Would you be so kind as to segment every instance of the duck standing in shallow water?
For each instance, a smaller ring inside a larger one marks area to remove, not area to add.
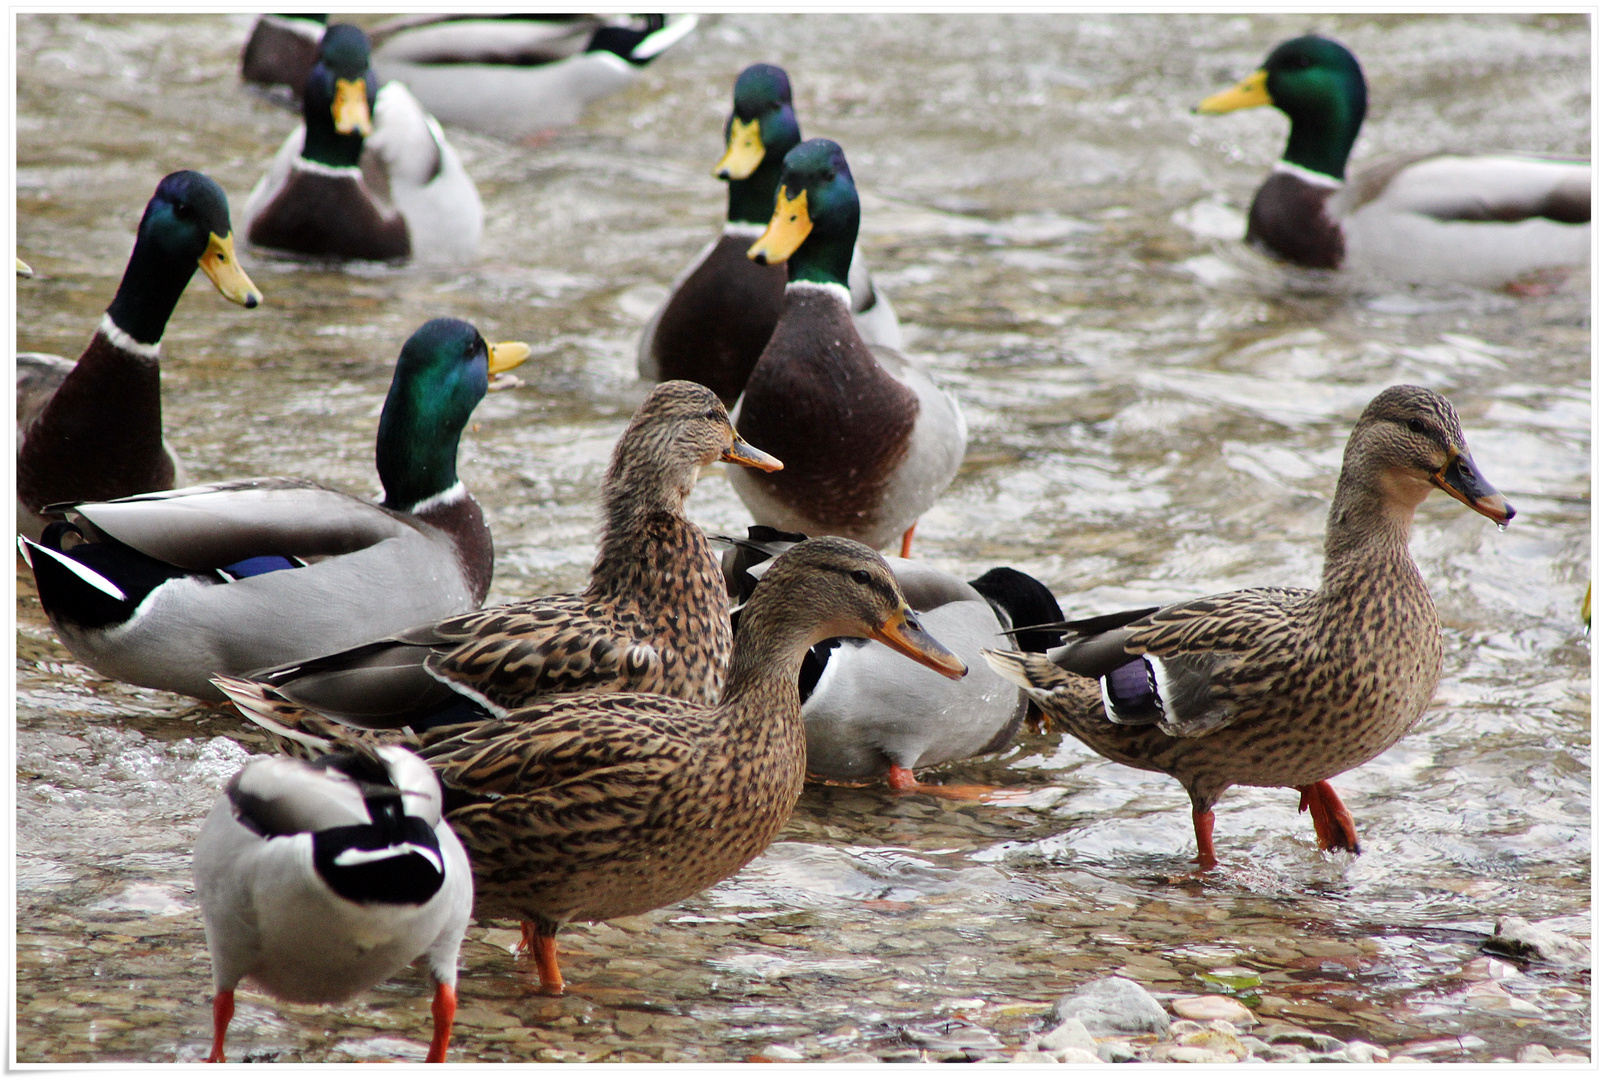
[[[790,466],[784,473],[763,478],[728,469],[733,486],[758,523],[810,535],[843,535],[880,548],[903,536],[901,555],[908,557],[916,519],[943,493],[959,469],[967,443],[965,422],[954,399],[935,385],[923,368],[894,350],[866,346],[852,320],[848,277],[859,224],[859,198],[842,149],[830,140],[812,138],[787,153],[770,225],[748,254],[760,263],[787,261],[788,281],[777,326],[739,401],[734,420],[744,438],[773,448]]]
[[[1367,89],[1360,65],[1344,45],[1310,34],[1280,44],[1257,71],[1232,88],[1201,101],[1196,112],[1216,114],[1272,104],[1291,119],[1290,136],[1282,158],[1257,193],[1250,212],[1246,241],[1278,259],[1308,268],[1356,271],[1402,281],[1498,287],[1556,268],[1584,265],[1590,257],[1590,163],[1502,154],[1465,156],[1443,153],[1404,155],[1370,166],[1346,181],[1347,162],[1367,109]]]
[[[447,793],[448,817],[473,855],[477,916],[520,919],[534,947],[543,992],[563,992],[554,936],[562,925],[639,914],[679,901],[732,875],[765,850],[790,815],[803,786],[806,753],[796,673],[809,647],[831,636],[870,637],[954,679],[966,675],[966,666],[923,630],[882,558],[859,543],[829,536],[803,542],[780,557],[756,587],[737,630],[731,665],[718,705],[706,705],[646,692],[560,695],[491,722],[434,729],[407,740],[436,770]],[[311,745],[332,745],[347,737],[327,723],[315,732],[291,733]],[[251,717],[253,702],[237,699]]]
[[[1439,681],[1442,658],[1441,628],[1434,604],[1408,549],[1414,510],[1436,487],[1504,527],[1516,512],[1474,467],[1453,405],[1432,390],[1398,385],[1381,393],[1366,407],[1349,440],[1328,521],[1321,588],[1259,588],[1065,623],[1075,640],[1045,656],[988,651],[983,654],[999,673],[1027,688],[1052,724],[1077,736],[1098,753],[1125,766],[1170,774],[1184,785],[1192,804],[1198,861],[1204,870],[1215,866],[1212,807],[1230,785],[1297,788],[1324,850],[1360,851],[1353,820],[1327,779],[1371,760],[1398,742],[1423,715]]]
[[[254,245],[311,256],[347,259],[453,262],[471,259],[478,250],[484,214],[476,188],[440,128],[404,85],[392,81],[382,89],[370,65],[369,41],[358,27],[337,23],[326,30],[303,94],[304,123],[287,137],[261,180],[248,197],[244,212],[246,236]]]
[[[164,177],[146,206],[119,290],[78,362],[47,354],[26,352],[17,356],[17,530],[36,541],[47,524],[42,507],[70,499],[109,499],[171,487],[182,472],[163,436],[158,350],[169,319],[198,266],[226,299],[250,309],[259,306],[263,297],[236,261],[227,197],[216,183],[200,172],[180,171]]]
[[[773,471],[782,463],[740,440],[714,392],[694,383],[674,381],[657,385],[640,406],[617,444],[603,486],[603,531],[590,582],[583,592],[544,596],[453,616],[328,655],[219,684],[237,701],[251,697],[259,714],[271,713],[291,727],[305,709],[360,727],[416,729],[501,715],[554,694],[593,690],[640,690],[708,704],[718,701],[732,642],[724,580],[704,533],[686,517],[685,506],[701,470],[717,460]]]
[[[728,182],[728,214],[722,235],[702,251],[672,284],[668,297],[644,328],[638,346],[638,372],[645,380],[690,379],[714,389],[728,406],[736,401],[775,328],[783,303],[788,271],[781,262],[755,263],[746,252],[769,223],[785,155],[801,141],[787,73],[774,65],[756,64],[744,70],[735,82],[733,110],[726,124],[727,149],[715,169],[715,177]],[[865,343],[898,349],[903,335],[891,305],[875,286],[856,243],[848,277],[854,323]]]
[[[483,602],[493,573],[493,542],[482,510],[455,473],[459,438],[491,377],[518,365],[530,352],[522,342],[488,346],[473,326],[460,320],[438,318],[416,330],[402,349],[377,431],[376,463],[386,497],[380,505],[306,481],[274,477],[211,484],[112,501],[57,507],[70,519],[49,525],[40,543],[20,542],[34,572],[42,605],[63,644],[82,662],[110,677],[210,700],[223,700],[211,681],[215,673],[239,674],[351,645]]]
[[[323,1004],[347,1000],[422,956],[437,989],[432,1007],[434,1031],[427,1062],[443,1062],[456,1010],[457,961],[473,900],[470,868],[462,844],[442,816],[442,789],[427,764],[400,746],[357,750],[308,763],[284,758],[255,758],[229,780],[197,837],[193,866],[214,976],[214,1036],[209,1061],[221,1063],[237,985],[247,977],[280,1000]]]

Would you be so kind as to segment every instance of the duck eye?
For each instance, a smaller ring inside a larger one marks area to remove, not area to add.
[[[863,585],[871,583],[872,577],[868,571],[862,569],[858,569],[851,572],[850,577],[856,582]]]
[[[1428,431],[1427,426],[1420,420],[1415,418],[1407,421],[1407,426],[1409,430],[1419,435],[1427,435]]]

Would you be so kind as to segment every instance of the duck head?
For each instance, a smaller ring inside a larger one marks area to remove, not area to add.
[[[416,512],[419,505],[457,485],[456,460],[460,435],[475,407],[486,394],[491,377],[513,369],[529,357],[529,347],[520,341],[488,345],[472,325],[459,319],[441,318],[427,322],[403,344],[379,424],[376,448],[376,464],[385,493],[383,506],[403,512]]]
[[[1399,385],[1384,390],[1366,407],[1347,443],[1342,466],[1341,490],[1352,488],[1364,498],[1381,502],[1386,517],[1407,528],[1416,507],[1436,488],[1500,525],[1506,525],[1517,512],[1479,470],[1470,454],[1454,406],[1440,394],[1422,387]],[[1331,512],[1331,530],[1351,508],[1338,494]]]
[[[1367,110],[1366,82],[1361,68],[1353,54],[1340,43],[1314,34],[1284,42],[1271,52],[1261,67],[1233,87],[1205,99],[1195,108],[1198,113],[1219,114],[1262,105],[1272,105],[1290,117],[1291,131],[1282,160],[1342,180],[1346,162]]]
[[[858,230],[860,211],[858,193],[841,147],[829,139],[810,139],[799,144],[785,155],[773,212],[766,231],[749,250],[748,256],[763,265],[787,261],[790,281],[809,281],[846,287]]]
[[[624,530],[626,518],[644,511],[659,510],[680,515],[701,470],[718,460],[768,471],[780,470],[784,463],[740,439],[720,398],[705,386],[684,380],[670,380],[657,385],[642,402],[616,445],[604,483],[605,513],[611,518],[611,529]]]
[[[227,197],[219,185],[201,172],[185,170],[164,176],[146,207],[139,226],[135,247],[116,296],[108,311],[114,323],[138,342],[149,345],[159,342],[170,314],[198,266],[226,299],[252,309],[263,299],[236,259]]]
[[[370,65],[370,43],[362,30],[349,24],[331,24],[321,40],[317,62],[310,72],[304,92],[303,109],[306,134],[302,157],[331,167],[350,167],[358,165],[365,137],[373,133],[373,113],[379,82]]]
[[[727,222],[764,225],[770,218],[774,196],[780,179],[783,159],[802,139],[792,106],[790,81],[784,69],[768,64],[753,64],[740,74],[734,88],[733,110],[726,123],[726,151],[715,167],[714,176],[729,183]]]

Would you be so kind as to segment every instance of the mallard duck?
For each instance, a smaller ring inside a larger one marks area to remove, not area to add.
[[[303,102],[304,123],[288,136],[244,206],[245,235],[255,245],[312,256],[354,259],[448,262],[472,259],[478,250],[484,214],[476,188],[439,126],[404,85],[392,81],[381,89],[371,67],[368,39],[358,27],[338,23],[328,28],[319,47],[319,59],[306,80]]]
[[[375,27],[375,67],[384,79],[403,81],[440,120],[511,140],[526,139],[552,128],[576,123],[586,106],[635,82],[642,67],[691,32],[699,18],[694,14],[644,16],[640,22],[593,16],[443,16],[403,17]]]
[[[894,350],[867,346],[853,324],[847,280],[859,222],[859,198],[841,147],[829,140],[812,138],[787,153],[771,222],[748,254],[761,264],[787,261],[788,277],[781,316],[736,408],[735,422],[743,437],[773,448],[793,465],[782,475],[759,478],[728,469],[733,486],[758,523],[803,533],[844,535],[881,548],[903,535],[902,556],[908,557],[916,519],[936,500],[957,473],[966,449],[966,424],[954,399],[935,385],[923,368]]]
[[[209,1061],[221,1063],[237,985],[246,977],[277,998],[302,1003],[334,1003],[354,996],[422,957],[436,986],[433,1005],[434,1033],[426,1061],[443,1063],[456,1009],[457,960],[473,902],[469,862],[461,843],[442,815],[442,791],[430,767],[403,747],[359,748],[311,763],[273,756],[253,759],[228,781],[197,836],[193,868],[214,975],[214,1036]]]
[[[1302,811],[1311,810],[1320,847],[1360,852],[1353,820],[1327,779],[1373,759],[1401,739],[1429,706],[1442,666],[1441,629],[1434,603],[1409,553],[1408,540],[1414,510],[1436,487],[1504,527],[1516,512],[1476,469],[1452,404],[1432,390],[1395,385],[1368,404],[1348,441],[1326,532],[1321,588],[1257,588],[1065,623],[1071,642],[1045,657],[987,650],[984,655],[1000,674],[1026,688],[1050,720],[1114,762],[1174,776],[1191,796],[1199,864],[1215,866],[1212,806],[1231,785],[1297,788]]]
[[[558,994],[564,988],[553,939],[562,924],[639,914],[678,901],[735,873],[765,849],[791,813],[804,781],[805,743],[795,674],[810,646],[831,636],[870,637],[951,678],[964,677],[967,666],[923,630],[883,559],[857,542],[828,537],[804,541],[780,557],[756,587],[737,629],[730,671],[717,706],[637,691],[556,696],[493,721],[433,729],[404,740],[435,768],[447,793],[448,819],[467,843],[475,869],[477,916],[520,919],[533,945],[543,991]],[[282,727],[253,684],[224,678],[220,684],[245,712],[278,731]],[[333,745],[347,737],[336,724],[284,732],[311,745]]]
[[[164,176],[146,207],[122,281],[94,336],[77,363],[44,353],[17,355],[17,531],[38,540],[47,522],[38,511],[47,504],[70,499],[109,499],[172,486],[180,469],[163,436],[158,356],[167,322],[196,268],[200,268],[227,300],[254,309],[263,298],[236,260],[227,198],[218,184],[199,172],[182,171]]]
[[[269,477],[211,484],[109,501],[50,507],[70,518],[47,527],[41,542],[20,541],[38,584],[40,601],[63,643],[83,662],[111,678],[221,701],[209,679],[217,672],[239,674],[348,646],[482,602],[492,575],[492,539],[480,507],[456,475],[456,455],[462,428],[487,389],[488,379],[524,361],[529,347],[517,342],[488,347],[474,327],[459,319],[426,322],[404,345],[379,424],[375,456],[385,497],[379,505],[306,481]]]
[[[589,586],[584,592],[550,595],[453,616],[326,656],[254,673],[286,711],[304,708],[363,727],[423,727],[505,714],[551,694],[587,690],[639,690],[707,704],[717,701],[732,647],[725,588],[718,564],[703,534],[684,514],[699,471],[718,459],[761,469],[779,469],[782,463],[739,439],[716,395],[698,384],[675,380],[656,387],[643,402],[617,444],[602,490],[604,527]]]
[[[1516,155],[1423,153],[1399,156],[1358,171],[1346,182],[1346,163],[1366,113],[1367,93],[1363,73],[1354,56],[1341,44],[1313,34],[1289,40],[1273,50],[1262,67],[1234,87],[1200,102],[1197,112],[1214,114],[1271,104],[1291,118],[1290,135],[1284,154],[1256,195],[1250,211],[1247,241],[1276,258],[1308,268],[1352,270],[1412,282],[1501,286],[1548,269],[1586,264],[1590,254],[1590,163]]]
[[[258,16],[242,51],[241,76],[243,80],[266,89],[274,96],[287,104],[299,102],[311,69],[317,61],[319,45],[327,25],[327,14],[263,14]]]
[[[990,789],[974,786],[917,783],[912,770],[1002,750],[1012,742],[1027,712],[1027,694],[983,666],[976,666],[959,682],[940,679],[902,662],[884,645],[868,639],[833,638],[816,644],[805,657],[798,678],[807,741],[809,775],[820,779],[850,781],[885,775],[892,790],[964,798],[986,794]],[[1052,593],[1040,581],[1009,567],[997,567],[969,582],[928,564],[900,558],[887,559],[901,590],[928,630],[963,658],[975,657],[981,649],[1000,645],[1002,632],[1011,634],[1022,649],[1041,653],[1059,643],[1060,635],[1049,631],[1014,631],[1014,627],[1057,622],[1064,616]],[[737,601],[745,602],[769,561],[805,537],[755,525],[746,539],[719,538],[733,545],[722,560],[728,587]]]
[[[785,155],[801,141],[787,73],[775,65],[754,64],[740,74],[735,84],[733,111],[726,124],[727,149],[715,168],[715,176],[729,184],[727,217],[722,235],[702,250],[672,284],[668,297],[643,329],[638,348],[638,373],[649,382],[682,377],[712,387],[728,405],[735,402],[774,330],[782,305],[788,272],[778,261],[761,265],[745,257],[748,248],[763,233],[770,217]],[[902,332],[892,306],[876,289],[856,243],[848,277],[854,322],[864,342],[896,349],[902,346]]]

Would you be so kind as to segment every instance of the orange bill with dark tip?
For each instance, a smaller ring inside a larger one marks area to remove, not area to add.
[[[873,636],[896,651],[950,678],[958,680],[968,673],[967,665],[921,627],[914,612],[907,607],[901,614],[890,617]]]
[[[1454,453],[1444,467],[1432,476],[1432,481],[1454,498],[1501,525],[1508,524],[1516,514],[1516,510],[1480,472],[1471,457],[1465,454]]]
[[[733,432],[733,443],[721,456],[720,460],[770,472],[782,470],[784,466],[780,460],[748,444]]]

